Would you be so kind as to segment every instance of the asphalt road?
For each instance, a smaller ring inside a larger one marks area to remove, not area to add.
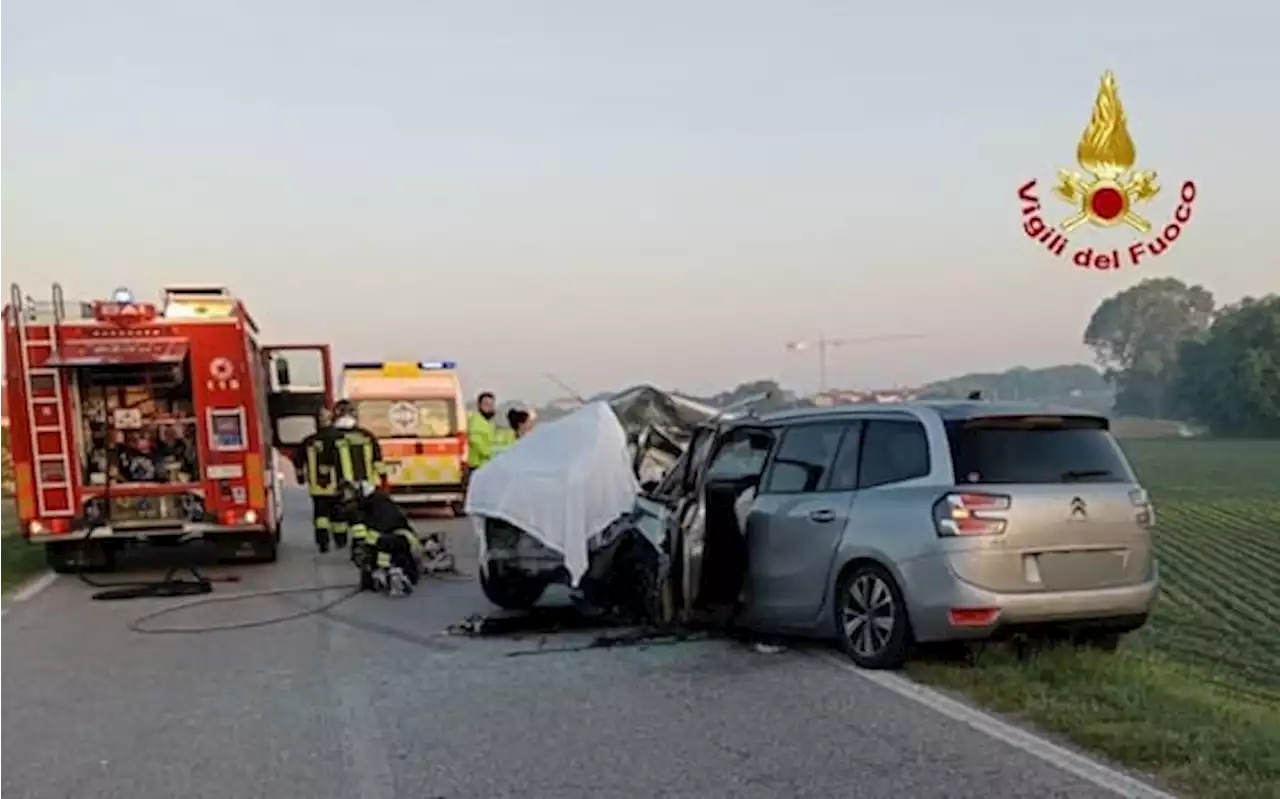
[[[1114,797],[1110,792],[895,694],[804,649],[766,655],[732,641],[704,640],[662,646],[556,651],[591,640],[588,632],[478,640],[442,634],[450,623],[490,609],[473,580],[427,583],[410,599],[360,595],[329,613],[270,627],[199,635],[144,635],[127,631],[128,620],[174,600],[90,602],[91,588],[64,576],[45,591],[12,609],[3,620],[3,789],[10,797],[128,799],[303,797],[310,799],[612,797],[893,797],[897,799],[991,797]],[[353,576],[344,554],[314,554],[302,502],[294,501],[280,563],[229,569],[244,580],[217,593],[341,581]],[[186,612],[156,623],[185,625],[272,616],[321,600],[315,597],[258,599]],[[448,530],[463,571],[474,574],[474,551],[464,521],[420,519],[420,530]]]

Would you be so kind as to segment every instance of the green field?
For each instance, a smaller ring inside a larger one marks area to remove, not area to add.
[[[1137,471],[1157,503],[1157,551],[1160,558],[1164,590],[1151,626],[1135,637],[1134,645],[1192,665],[1211,667],[1217,680],[1280,702],[1280,441],[1162,441],[1132,442],[1125,446]]]
[[[45,569],[45,559],[42,547],[29,544],[19,535],[17,523],[16,510],[12,502],[6,499],[0,507],[0,512],[3,522],[0,532],[0,590],[8,592]]]
[[[960,665],[926,661],[910,665],[912,676],[962,691],[999,710],[1024,717],[1124,763],[1156,773],[1192,796],[1250,799],[1280,797],[1280,441],[1130,440],[1123,445],[1157,509],[1156,546],[1162,573],[1162,597],[1147,627],[1129,637],[1119,655],[1061,650],[1024,658],[1002,647],[979,652],[973,662]]]

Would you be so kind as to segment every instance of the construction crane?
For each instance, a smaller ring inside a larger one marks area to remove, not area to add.
[[[927,337],[931,334],[918,333],[898,334],[889,334],[873,336],[828,338],[823,332],[816,339],[786,342],[785,347],[788,352],[801,352],[816,348],[819,365],[819,393],[827,392],[828,358],[829,350],[846,346],[881,343],[891,341],[917,339]]]

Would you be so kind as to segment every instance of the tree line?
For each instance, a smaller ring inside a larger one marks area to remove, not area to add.
[[[1083,342],[1093,350],[1106,378],[1114,385],[1116,414],[1191,421],[1202,425],[1215,435],[1230,437],[1280,437],[1280,294],[1249,298],[1219,307],[1210,291],[1199,285],[1189,286],[1174,278],[1149,278],[1102,301],[1093,313],[1083,335]]]

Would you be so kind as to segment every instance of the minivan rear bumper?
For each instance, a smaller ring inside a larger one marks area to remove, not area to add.
[[[964,581],[949,567],[947,553],[921,557],[900,565],[915,639],[920,642],[989,638],[1010,628],[1060,624],[1069,625],[1084,624],[1132,629],[1140,625],[1155,604],[1159,591],[1158,568],[1153,561],[1150,580],[1138,584],[1090,590],[1012,593],[993,592]],[[989,623],[974,624],[974,618],[982,614],[970,614],[963,624],[953,623],[952,610],[998,609]]]

